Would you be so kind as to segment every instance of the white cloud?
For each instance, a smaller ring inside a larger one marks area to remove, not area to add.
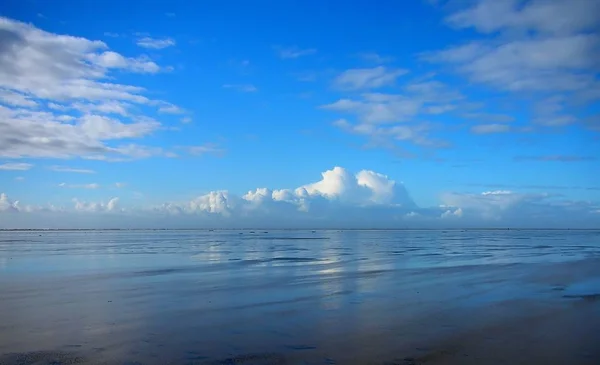
[[[499,124],[493,123],[495,124],[484,124],[478,125],[471,127],[471,132],[477,134],[486,134],[505,133],[511,131],[511,127],[509,125],[503,124]]]
[[[4,193],[0,193],[0,212],[11,211],[19,211],[19,207],[18,206],[19,202],[17,200],[16,202],[9,199],[7,195]]]
[[[119,197],[111,198],[107,203],[99,202],[91,202],[79,201],[78,199],[74,199],[75,207],[74,206],[75,211],[82,212],[113,212],[122,211],[118,207]]]
[[[338,76],[335,79],[333,83],[335,87],[346,90],[374,89],[386,86],[393,85],[398,77],[407,73],[409,71],[402,69],[387,68],[383,66],[379,66],[374,68],[362,68],[346,70]]]
[[[162,68],[146,57],[127,57],[110,50],[104,42],[66,35],[59,35],[43,31],[32,26],[0,16],[0,43],[3,52],[0,58],[0,100],[5,106],[0,105],[0,157],[44,157],[63,158],[80,157],[112,161],[146,157],[165,153],[164,151],[130,143],[126,145],[115,144],[115,140],[143,138],[161,127],[160,123],[138,112],[148,107],[156,107],[170,113],[179,110],[177,106],[161,100],[151,100],[142,94],[147,91],[139,86],[115,83],[115,71],[141,73],[156,73]],[[84,115],[77,116],[73,111],[80,112]]]
[[[50,166],[49,169],[56,172],[67,172],[74,173],[89,174],[93,174],[97,172],[95,171],[90,169],[86,169],[74,168],[65,166],[61,166],[53,165],[55,166]]]
[[[446,114],[459,109],[459,104],[464,97],[459,93],[450,89],[444,83],[428,78],[410,82],[402,86],[402,93],[397,94],[381,93],[365,93],[353,98],[342,98],[330,104],[321,106],[321,108],[355,116],[356,121],[349,121],[345,119],[339,120],[333,124],[346,132],[366,136],[369,140],[369,145],[395,149],[395,144],[400,141],[428,147],[448,147],[449,143],[429,136],[431,132],[436,129],[435,123],[425,122],[433,115]]]
[[[191,117],[183,117],[182,119],[181,117],[181,122],[185,124],[191,123],[193,121]]]
[[[160,71],[160,67],[155,63],[143,57],[137,58],[128,58],[112,51],[106,51],[101,53],[90,53],[84,56],[86,59],[92,63],[106,69],[123,69],[129,71],[140,73],[155,73]]]
[[[598,28],[598,20],[600,12],[600,4],[592,0],[533,0],[525,3],[515,0],[481,0],[471,7],[453,14],[446,19],[449,24],[460,28],[475,27],[479,32],[488,33],[517,29],[523,31],[534,30],[542,33],[559,34],[568,34]]]
[[[526,2],[511,0],[481,0],[467,3],[473,5],[449,15],[446,20],[450,25],[460,28],[473,28],[482,33],[494,35],[489,38],[451,47],[445,50],[425,55],[430,60],[455,65],[458,71],[464,73],[473,81],[486,84],[503,90],[536,92],[540,93],[573,91],[586,92],[599,89],[597,77],[597,61],[600,54],[600,36],[595,32],[600,26],[600,2],[584,0],[534,0]]]
[[[53,206],[48,207],[24,205],[10,199],[4,194],[0,194],[0,211],[6,213],[0,220],[1,227],[10,227],[15,222],[23,222],[36,227],[52,218],[58,226],[64,227],[68,224],[72,227],[81,217],[77,212],[102,213],[102,217],[92,215],[95,226],[124,227],[136,226],[187,227],[311,227],[315,228],[350,227],[357,228],[436,227],[593,227],[600,223],[598,215],[599,203],[566,200],[559,195],[544,193],[522,193],[505,190],[495,190],[478,193],[446,193],[441,196],[441,206],[426,208],[417,207],[403,185],[382,174],[365,169],[354,174],[339,166],[322,173],[320,180],[290,189],[258,188],[239,197],[226,191],[213,191],[183,202],[169,202],[156,206],[121,208],[117,197],[104,202],[89,202],[74,200],[74,206],[65,208]],[[28,213],[15,220],[7,213]],[[52,213],[40,219],[41,212]],[[107,219],[112,213],[119,219]]]
[[[429,137],[429,132],[433,129],[431,125],[427,123],[416,123],[391,126],[379,126],[367,123],[351,124],[343,118],[334,122],[334,125],[347,132],[368,137],[373,144],[378,145],[385,146],[387,141],[403,141],[426,147],[436,147],[440,148],[449,146],[447,142]]]
[[[309,55],[314,55],[317,51],[316,49],[302,49],[296,46],[291,47],[274,47],[277,51],[280,58],[285,59],[293,59]]]
[[[461,94],[448,89],[445,85],[437,81],[430,80],[426,81],[409,83],[403,86],[404,93],[400,94],[376,93],[362,93],[358,99],[344,98],[330,104],[321,106],[322,108],[350,114],[355,114],[360,121],[366,123],[388,123],[412,121],[416,116],[446,113],[457,108],[455,103],[463,98]]]
[[[364,53],[360,53],[358,56],[365,61],[377,64],[382,64],[391,62],[395,59],[392,57],[379,55],[379,54],[372,52],[368,52]]]
[[[258,90],[254,85],[248,84],[224,84],[222,87],[226,89],[232,89],[241,92],[246,92],[246,93],[259,91]]]
[[[576,162],[591,161],[595,161],[596,159],[595,157],[589,156],[565,155],[545,155],[541,156],[516,156],[514,161],[534,161],[557,162]]]
[[[29,163],[6,163],[0,165],[0,170],[25,171],[30,169],[34,166],[33,165]]]
[[[60,213],[66,211],[62,208],[52,205],[42,206],[28,205],[24,205],[17,201],[11,199],[4,193],[0,193],[0,214],[5,213],[24,213],[31,214],[31,217],[39,222],[39,216],[35,215],[35,213],[51,212],[56,213]],[[11,226],[4,226],[3,223],[7,221],[0,220],[0,226],[5,228]],[[2,217],[9,219],[10,215]]]
[[[37,107],[38,103],[30,99],[27,95],[6,89],[0,88],[0,103],[11,106],[26,107]]]
[[[84,184],[68,184],[63,182],[58,185],[60,187],[66,188],[83,189],[96,189],[100,188],[100,185],[96,183]]]
[[[14,180],[19,181],[24,181],[25,179],[25,177],[19,176],[14,178],[16,179]]]
[[[77,119],[76,124],[65,123],[53,114],[48,112],[29,111],[9,109],[0,106],[0,156],[15,158],[24,157],[45,157],[64,158],[73,156],[98,155],[125,155],[131,157],[136,157],[129,146],[111,147],[107,146],[103,141],[112,140],[139,138],[148,135],[159,128],[160,124],[154,121],[144,121],[129,123],[124,123],[118,120],[98,115],[85,115]]]
[[[214,191],[196,198],[190,201],[189,208],[192,212],[202,212],[218,214],[225,216],[230,216],[232,211],[236,206],[236,199],[230,196],[227,191]]]
[[[346,169],[339,167],[334,167],[333,169],[323,172],[321,180],[292,189],[271,190],[266,188],[260,188],[249,192],[242,197],[245,201],[253,203],[251,207],[261,206],[265,204],[283,204],[300,212],[309,212],[321,209],[335,209],[339,204],[340,208],[384,206],[402,208],[414,207],[414,203],[406,191],[403,185],[392,180],[382,174],[367,170],[363,170],[353,175]]]
[[[115,182],[115,187],[120,188],[122,188],[126,186],[127,185],[126,183],[118,182],[116,184]]]
[[[479,120],[477,121],[481,122],[502,123],[509,123],[515,121],[515,118],[512,116],[504,114],[498,114],[479,112],[470,112],[461,114],[461,116],[466,118]]]
[[[554,115],[546,117],[539,117],[533,120],[534,123],[540,125],[550,127],[557,127],[569,125],[575,123],[577,120],[577,118],[571,115]]]
[[[69,106],[63,106],[49,102],[48,107],[51,109],[64,111],[70,109],[74,109],[86,114],[102,113],[103,114],[114,114],[124,116],[129,116],[130,114],[128,110],[132,105],[126,102],[111,100],[113,101],[104,101],[93,103],[85,103],[77,102],[73,103]]]
[[[179,107],[175,105],[169,103],[163,102],[161,106],[159,107],[158,112],[162,113],[175,114],[181,114],[185,113],[185,111]]]
[[[163,49],[168,47],[175,46],[176,44],[175,40],[171,38],[159,38],[143,37],[136,40],[136,44],[141,47],[149,49]]]
[[[569,220],[571,224],[580,217],[587,216],[596,205],[590,202],[583,204],[571,201],[560,200],[560,196],[546,193],[520,193],[504,190],[483,192],[479,194],[451,193],[442,195],[442,201],[448,206],[462,209],[461,214],[466,218],[476,218],[495,221],[506,220],[514,224],[520,221],[526,222],[536,222]]]
[[[441,214],[441,218],[446,219],[454,218],[458,218],[462,217],[463,213],[462,208],[458,208],[454,210],[447,210]]]
[[[207,145],[189,146],[181,146],[180,148],[186,149],[189,154],[197,156],[208,154],[216,155],[221,156],[226,152],[225,149],[221,148],[217,145],[213,144],[205,144]]]

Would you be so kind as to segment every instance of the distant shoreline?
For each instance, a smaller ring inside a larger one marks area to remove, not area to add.
[[[527,231],[599,231],[600,227],[596,228],[517,228],[508,227],[504,228],[29,228],[0,228],[0,232],[38,232],[42,231],[46,232],[57,231],[204,231],[208,232],[213,231],[262,231],[264,232],[251,232],[254,233],[265,233],[264,231],[340,231],[435,231]]]

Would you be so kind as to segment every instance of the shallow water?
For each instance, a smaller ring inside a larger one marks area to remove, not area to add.
[[[498,231],[258,231],[0,231],[0,354],[46,351],[50,354],[72,353],[90,361],[113,363],[208,363],[233,361],[239,363],[383,363],[391,359],[416,356],[447,336],[535,311],[553,310],[572,305],[579,298],[597,308],[594,295],[600,295],[600,231]]]

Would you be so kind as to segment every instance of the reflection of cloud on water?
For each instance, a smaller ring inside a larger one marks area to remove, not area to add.
[[[7,268],[8,264],[8,259],[4,257],[0,257],[0,268],[1,270],[5,270]]]
[[[344,261],[343,251],[340,249],[344,244],[339,233],[333,232],[327,232],[330,236],[330,240],[321,240],[320,244],[319,257],[322,268],[317,271],[319,287],[322,293],[320,307],[327,310],[339,309],[342,303],[344,288],[344,282],[348,279],[344,277],[344,273],[347,269]]]
[[[230,251],[224,250],[220,242],[210,242],[204,246],[202,251],[190,257],[192,260],[205,262],[212,263],[217,263],[221,262],[225,260],[225,256],[231,253]]]

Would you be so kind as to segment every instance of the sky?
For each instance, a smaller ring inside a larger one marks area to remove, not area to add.
[[[83,1],[5,0],[0,10],[0,228],[429,228],[468,227],[600,228],[600,1],[590,0],[556,0],[272,1]]]

